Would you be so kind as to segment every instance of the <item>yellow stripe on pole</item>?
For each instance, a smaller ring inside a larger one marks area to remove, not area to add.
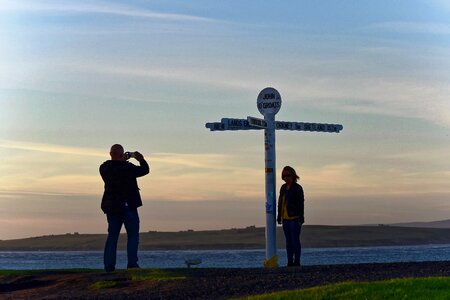
[[[278,256],[274,255],[276,256],[274,256],[267,260],[264,260],[264,267],[269,268],[274,268],[278,267]]]

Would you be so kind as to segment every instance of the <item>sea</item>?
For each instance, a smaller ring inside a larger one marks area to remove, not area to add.
[[[346,264],[404,262],[437,261],[450,261],[450,244],[442,245],[396,246],[372,247],[326,248],[302,248],[302,265],[321,265]],[[139,251],[139,265],[143,268],[185,268],[187,260],[201,260],[200,264],[192,267],[215,268],[248,268],[261,267],[265,258],[265,249],[255,250],[181,250]],[[0,251],[0,269],[32,270],[45,269],[103,269],[103,251]],[[117,251],[117,269],[126,269],[126,251]],[[284,249],[278,249],[279,266],[286,265],[286,253]]]

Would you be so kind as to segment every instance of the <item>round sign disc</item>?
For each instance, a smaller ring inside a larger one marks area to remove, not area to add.
[[[279,92],[275,89],[270,87],[267,87],[260,92],[257,99],[257,105],[259,112],[263,115],[271,115],[269,114],[275,115],[280,110],[281,106],[281,96]]]

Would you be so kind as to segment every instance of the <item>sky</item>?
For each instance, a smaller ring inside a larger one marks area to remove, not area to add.
[[[142,231],[203,230],[265,225],[264,160],[264,139],[262,131],[209,132],[204,123],[230,118],[262,117],[256,107],[257,94],[266,87],[274,87],[281,93],[282,105],[276,120],[343,124],[344,130],[339,133],[276,131],[277,175],[286,164],[296,168],[305,192],[305,224],[351,225],[450,219],[450,2],[444,0],[240,1],[236,0],[148,1],[80,1],[0,0],[0,240],[50,234],[106,232],[106,217],[99,208],[104,185],[98,172],[99,165],[109,159],[109,146],[119,142],[126,150],[142,152],[150,164],[151,174],[138,180],[144,205],[139,209]],[[277,176],[277,191],[283,181]]]

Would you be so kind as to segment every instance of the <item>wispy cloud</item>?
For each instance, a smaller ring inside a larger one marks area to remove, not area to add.
[[[229,155],[221,154],[195,153],[197,154],[173,153],[147,153],[151,156],[152,162],[157,162],[166,165],[175,165],[194,168],[218,168],[222,169],[226,167],[221,162],[226,159],[230,159]],[[5,140],[0,140],[0,148],[9,149],[22,150],[55,154],[72,155],[83,156],[108,158],[108,151],[93,148],[83,147],[73,147],[62,145],[53,144],[35,143],[19,141]]]
[[[343,163],[326,165],[317,170],[314,170],[306,168],[302,171],[302,181],[306,184],[307,188],[314,191],[314,197],[319,197],[330,196],[340,194],[352,195],[357,194],[361,195],[366,191],[371,189],[375,183],[371,182],[368,182],[364,179],[357,176],[357,168],[352,163]]]
[[[72,147],[52,144],[34,143],[18,141],[4,140],[0,140],[0,148],[22,150],[50,153],[64,154],[71,155],[89,156],[100,157],[105,157],[105,152],[90,148]]]
[[[450,2],[447,0],[429,0],[428,2],[436,6],[438,9],[450,11]]]
[[[260,170],[246,165],[231,155],[200,153],[193,154],[185,153],[148,153],[147,157],[151,167],[151,177],[141,180],[141,184],[143,197],[154,199],[176,199],[181,201],[192,200],[243,199],[256,198],[260,193],[263,174]],[[10,156],[7,162],[0,166],[0,173],[7,174],[0,179],[1,188],[0,195],[7,193],[86,195],[99,195],[102,191],[102,182],[98,172],[98,167],[101,162],[108,159],[108,154],[104,151],[93,148],[71,147],[60,145],[0,140],[0,154],[2,148],[35,152],[31,154],[18,151]],[[259,176],[261,180],[255,181]],[[230,176],[234,179],[229,180]]]
[[[398,21],[396,22],[388,22],[376,23],[369,26],[370,29],[399,33],[418,34],[441,34],[446,35],[450,34],[450,23],[423,22],[402,22]]]
[[[84,63],[65,63],[60,66],[78,72],[129,77],[135,77],[189,83],[193,83],[205,85],[221,87],[229,87],[242,90],[258,90],[261,86],[259,78],[247,78],[242,81],[242,74],[236,74],[235,70],[228,68],[220,70],[214,70],[209,66],[197,66],[193,67],[173,66],[169,65],[161,66],[156,65],[152,66],[114,65],[106,65],[93,62],[88,64]]]
[[[66,2],[61,2],[57,3],[53,2],[27,1],[10,1],[2,1],[0,8],[0,12],[3,11],[12,12],[10,11],[23,12],[64,13],[91,14],[102,14],[115,15],[124,17],[145,18],[169,21],[211,22],[215,22],[216,20],[209,18],[191,15],[181,14],[164,13],[141,8],[123,5],[112,4],[107,2],[101,2],[97,4],[93,4]]]

